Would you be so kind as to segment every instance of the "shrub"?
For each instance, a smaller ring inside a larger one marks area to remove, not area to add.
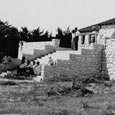
[[[2,60],[5,55],[5,53],[4,52],[0,52],[0,63],[2,63]]]
[[[72,88],[75,88],[80,89],[84,87],[89,83],[98,83],[102,81],[98,80],[99,79],[93,76],[74,76],[73,79],[73,84]]]

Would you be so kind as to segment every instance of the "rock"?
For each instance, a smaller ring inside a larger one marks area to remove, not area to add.
[[[37,76],[32,79],[36,82],[42,82],[43,80],[43,76]]]

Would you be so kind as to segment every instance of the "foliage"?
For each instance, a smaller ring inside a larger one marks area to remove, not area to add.
[[[5,54],[9,55],[13,57],[16,57],[17,56],[18,48],[19,38],[19,34],[18,29],[8,24],[8,22],[2,22],[0,19],[0,52],[7,53]]]
[[[20,40],[21,41],[31,42],[44,41],[51,41],[54,37],[53,38],[52,33],[50,33],[47,31],[41,30],[40,27],[37,28],[31,31],[26,27],[21,27],[21,28],[20,32],[16,27],[14,27],[7,22],[4,22],[0,20],[0,52],[2,52],[6,54],[11,56],[12,57],[16,58],[18,54],[18,49]],[[71,32],[69,26],[64,32],[61,28],[57,28],[57,33],[56,38],[59,39],[60,39],[60,47],[64,47],[69,48],[71,47]]]
[[[69,27],[64,31],[60,28],[58,26],[57,31],[57,33],[56,38],[59,39],[60,39],[60,47],[72,48],[71,47],[71,41],[72,37],[70,28]]]
[[[92,83],[100,83],[104,81],[102,81],[98,78],[94,76],[74,76],[73,79],[73,86],[71,87],[76,88],[78,88],[79,89],[86,86],[87,84]]]
[[[52,34],[49,35],[49,32],[47,31],[44,32],[44,30],[41,30],[39,26],[38,28],[31,31],[29,31],[27,27],[22,27],[20,33],[19,32],[20,36],[20,40],[28,42],[32,42],[43,41],[51,41],[52,37]]]
[[[27,28],[28,27],[21,27],[21,30],[19,34],[20,34],[20,40],[24,41],[28,41],[31,35],[31,34]]]
[[[49,41],[53,39],[51,38],[53,38],[51,33],[50,36],[48,31],[44,32],[42,29],[42,32],[38,26],[38,28],[33,30],[34,31],[29,31],[27,27],[21,27],[21,28],[20,32],[16,27],[12,27],[14,26],[8,24],[8,22],[4,22],[0,20],[0,52],[2,52],[7,55],[11,55],[9,56],[16,58],[18,54],[19,41],[33,42],[38,41]],[[2,56],[0,57],[1,59],[2,57]]]

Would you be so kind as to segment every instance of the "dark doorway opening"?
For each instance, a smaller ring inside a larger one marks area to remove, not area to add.
[[[76,36],[75,41],[75,50],[78,50],[78,44],[79,38],[80,37]]]

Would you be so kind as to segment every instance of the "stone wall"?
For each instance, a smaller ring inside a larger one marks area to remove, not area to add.
[[[102,65],[101,61],[102,53],[101,54],[102,50],[102,45],[94,44],[92,45],[92,49],[90,48],[91,49],[86,49],[82,48],[81,50],[81,54],[80,55],[78,54],[70,54],[70,56],[69,60],[57,60],[56,65],[55,67],[45,66],[44,71],[44,78],[46,79],[51,78],[55,79],[53,78],[59,78],[63,77],[67,78],[66,77],[71,79],[74,76],[95,76],[99,77],[101,73],[102,68],[101,63]]]
[[[48,66],[44,66],[43,71],[44,71],[43,73],[45,80],[49,79],[49,78],[53,79],[65,78],[70,78],[70,79],[74,76],[84,76],[82,77],[89,76],[108,78],[109,76],[110,80],[115,79],[115,25],[113,26],[103,26],[100,30],[97,37],[97,41],[96,44],[90,44],[89,45],[88,40],[90,37],[90,33],[85,34],[85,44],[81,44],[81,38],[79,41],[79,50],[82,52],[79,54],[70,54],[69,59],[70,60],[65,60],[57,59],[56,61],[56,65],[52,67]],[[50,48],[51,50],[51,44],[55,44],[53,45],[57,48],[59,46],[59,42],[56,42],[55,40],[51,42],[50,46],[46,45],[46,50],[44,51],[48,51],[49,54],[49,50]],[[34,48],[34,52],[37,56],[41,49],[38,49]],[[30,53],[28,57],[32,57],[30,55],[32,54]],[[49,47],[50,47],[49,49],[48,48]],[[29,51],[31,52],[31,50]]]
[[[115,79],[115,25],[110,26],[106,25],[108,26],[103,26],[99,31],[97,38],[97,40],[96,44],[89,44],[88,41],[90,33],[84,33],[85,35],[85,44],[81,44],[80,38],[79,43],[79,49],[81,50],[81,54],[70,54],[69,60],[57,60],[56,66],[54,67],[45,66],[44,71],[44,76],[46,80],[50,78],[54,78],[67,77],[71,78],[74,76],[96,76],[104,78],[111,79],[109,80]]]
[[[109,77],[110,80],[115,79],[115,68],[114,70],[115,66],[114,64],[115,62],[115,25],[105,25],[107,26],[103,26],[101,30],[99,32],[97,40],[98,38],[98,44],[102,44],[103,45],[103,49],[102,58],[103,56],[102,61],[102,69],[101,76],[104,77]]]
[[[105,45],[106,44],[106,40],[109,39],[114,39],[115,37],[115,25],[110,25],[112,26],[103,26],[102,29],[101,28],[97,37],[97,42],[98,44],[102,44]]]
[[[108,39],[106,42],[106,46],[104,52],[105,50],[105,56],[103,65],[103,69],[104,67],[106,71],[107,69],[106,73],[107,71],[111,81],[113,78],[115,81],[115,39]]]
[[[23,42],[23,46],[20,45],[18,53],[18,59],[21,59],[23,55],[24,57],[25,55],[26,59],[27,59],[31,60],[41,56],[43,55],[47,55],[46,54],[54,52],[59,45],[59,40],[57,39],[53,39],[52,41],[48,42]]]

